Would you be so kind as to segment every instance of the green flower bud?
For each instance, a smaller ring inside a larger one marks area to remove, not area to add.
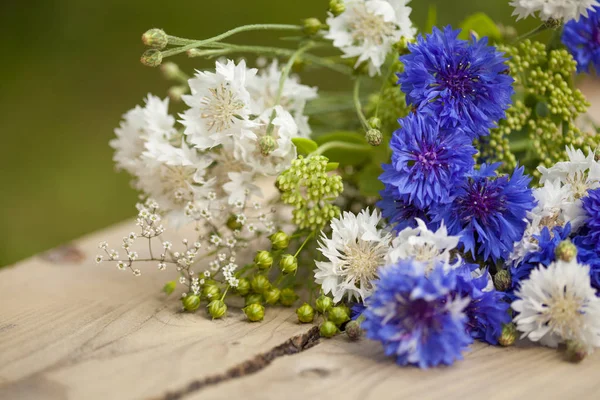
[[[208,305],[208,311],[212,318],[214,319],[218,319],[222,317],[226,314],[227,310],[227,305],[221,300],[212,300]]]
[[[171,100],[178,102],[182,100],[182,96],[187,92],[188,88],[186,86],[180,85],[176,85],[178,86],[173,86],[168,89],[168,96],[169,96]]]
[[[338,306],[331,308],[331,309],[328,314],[328,319],[337,326],[339,326],[345,322],[349,320],[349,318],[348,314],[344,308],[339,306]]]
[[[250,321],[255,322],[263,320],[264,316],[264,307],[260,304],[254,303],[245,307],[243,310],[245,314]]]
[[[259,146],[261,154],[266,157],[267,156],[274,150],[275,150],[277,143],[273,137],[269,135],[264,135],[266,136],[261,137],[259,141]]]
[[[320,334],[322,337],[329,338],[333,337],[338,331],[338,329],[334,323],[330,321],[326,321],[321,324],[320,329]]]
[[[270,305],[275,305],[279,300],[281,296],[281,290],[277,288],[272,288],[268,290],[263,294],[266,303]]]
[[[209,300],[213,300],[221,297],[221,291],[218,286],[210,284],[206,284],[202,289],[201,296],[202,294],[202,298]]]
[[[167,79],[172,80],[176,79],[180,76],[181,72],[181,71],[178,66],[178,65],[173,62],[167,62],[162,64],[160,68],[163,74]]]
[[[159,50],[155,49],[147,49],[143,54],[140,59],[141,63],[147,66],[154,67],[155,67],[159,66],[162,62],[162,58],[163,58],[162,54]]]
[[[342,303],[337,306],[343,309],[349,317],[351,314],[351,310],[346,304]]]
[[[185,310],[191,312],[195,311],[199,308],[200,304],[200,297],[196,295],[188,295],[182,298],[182,303]]]
[[[549,29],[553,29],[555,30],[560,28],[563,24],[561,20],[551,18],[544,21],[544,26]]]
[[[270,236],[270,240],[272,244],[273,249],[277,250],[281,250],[285,249],[289,246],[290,238],[285,232],[279,231]]]
[[[238,220],[236,216],[235,215],[231,215],[228,219],[226,225],[227,223],[227,227],[233,231],[241,229],[243,226]]]
[[[258,251],[254,259],[254,262],[258,268],[263,270],[267,269],[271,267],[273,263],[273,258],[270,252],[266,251]]]
[[[494,285],[497,291],[504,291],[508,290],[511,286],[511,276],[509,271],[507,270],[500,270],[494,275],[493,279]]]
[[[286,288],[281,291],[280,302],[283,306],[292,306],[298,298],[298,296],[293,289],[290,288]]]
[[[383,137],[382,132],[377,129],[369,129],[367,132],[365,137],[367,142],[372,146],[378,146],[382,143]]]
[[[314,308],[307,303],[305,303],[297,309],[296,312],[298,319],[301,323],[309,323],[313,321],[314,317]]]
[[[346,9],[343,0],[331,0],[329,4],[329,10],[334,16],[338,16],[342,14],[345,10]]]
[[[370,128],[375,129],[380,129],[381,127],[381,119],[380,119],[376,117],[373,117],[368,120],[368,124]]]
[[[567,239],[568,240],[561,241],[558,245],[555,250],[555,254],[556,258],[566,262],[569,262],[576,258],[577,254],[577,249],[575,245],[571,241]]]
[[[279,264],[282,271],[286,273],[295,273],[297,270],[298,265],[297,262],[297,258],[294,256],[290,254],[286,254],[282,256]]]
[[[256,293],[260,293],[261,294],[271,288],[271,285],[267,277],[263,275],[256,275],[252,278],[251,283],[252,290]]]
[[[587,350],[583,344],[577,341],[571,340],[566,341],[566,352],[565,354],[568,360],[575,363],[581,362],[587,355]]]
[[[263,301],[263,297],[261,294],[253,293],[254,294],[250,294],[245,297],[245,305],[247,306],[251,304],[261,304]]]
[[[163,288],[163,292],[164,292],[168,295],[172,294],[176,287],[176,282],[174,281],[170,281],[165,284]]]
[[[316,301],[316,310],[320,313],[324,313],[328,311],[333,305],[333,301],[330,297],[323,295],[321,295]]]
[[[165,32],[162,29],[154,28],[145,32],[142,36],[142,40],[145,45],[157,49],[161,49],[165,48],[168,44],[168,38]]]
[[[359,339],[361,337],[362,333],[362,329],[359,322],[355,320],[352,320],[347,323],[345,327],[345,331],[347,335],[350,340],[355,341]]]
[[[250,291],[250,282],[245,278],[240,278],[238,284],[237,288],[236,286],[236,291],[239,295],[244,296]]]
[[[317,34],[322,28],[323,26],[321,22],[316,18],[309,18],[304,20],[303,25],[303,29],[304,33],[310,36]]]
[[[502,329],[502,333],[498,341],[501,346],[507,347],[513,345],[517,338],[517,332],[516,327],[514,323],[510,323],[508,324],[504,324]]]

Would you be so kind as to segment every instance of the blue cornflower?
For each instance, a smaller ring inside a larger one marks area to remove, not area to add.
[[[583,208],[586,213],[585,225],[588,229],[588,233],[586,236],[586,242],[591,246],[595,246],[600,252],[600,188],[589,190],[586,196],[582,198]]]
[[[434,223],[444,222],[448,229],[448,234],[461,236],[460,242],[466,252],[470,252],[474,258],[480,255],[487,261],[490,257],[494,261],[509,255],[513,248],[515,242],[522,238],[526,226],[525,215],[536,205],[532,192],[528,185],[531,180],[530,176],[524,175],[524,167],[517,167],[510,178],[506,175],[496,176],[495,171],[500,163],[489,165],[483,164],[478,171],[473,171],[470,175],[456,191],[454,200],[450,203],[436,207],[430,210]]]
[[[600,67],[600,16],[598,12],[600,8],[596,7],[593,12],[589,12],[587,18],[581,18],[578,20],[571,20],[565,24],[562,36],[562,41],[577,63],[577,70],[579,73],[592,71],[592,69],[598,70]]]
[[[476,151],[469,136],[463,134],[455,129],[449,131],[440,127],[439,121],[425,114],[419,113],[415,114],[411,113],[400,121],[401,128],[394,132],[390,142],[390,147],[392,151],[391,164],[383,165],[384,172],[379,178],[384,184],[393,188],[400,195],[419,208],[424,209],[432,204],[443,203],[450,201],[450,192],[457,182],[462,180],[474,165],[473,157]]]
[[[598,290],[597,295],[600,296],[600,244],[590,242],[587,235],[587,228],[582,228],[582,234],[573,238],[573,242],[577,248],[577,261],[582,264],[590,265],[590,277],[592,286]]]
[[[419,208],[408,200],[407,196],[403,196],[399,194],[397,188],[388,185],[380,192],[381,200],[377,203],[377,207],[381,209],[383,217],[387,219],[389,224],[393,225],[395,231],[400,231],[407,227],[417,227],[416,217],[422,220],[429,226],[431,220],[428,213],[429,211],[427,208],[423,209]]]
[[[440,118],[442,123],[450,127],[462,127],[474,137],[488,134],[488,130],[495,126],[496,122],[505,117],[505,111],[511,104],[513,78],[508,75],[507,59],[494,47],[488,45],[487,39],[467,41],[458,39],[460,30],[454,30],[449,26],[442,31],[434,27],[432,34],[418,37],[416,44],[408,44],[410,54],[400,57],[404,65],[404,72],[399,75],[399,82],[408,102],[420,110],[427,109]]]
[[[444,364],[448,365],[461,358],[461,353],[473,340],[466,331],[466,317],[463,311],[470,299],[452,296],[457,284],[457,277],[454,272],[446,273],[442,265],[437,265],[429,275],[425,277],[423,264],[410,260],[403,260],[396,264],[382,268],[379,273],[380,279],[374,282],[376,291],[367,299],[367,309],[362,313],[365,319],[362,325],[368,338],[382,341],[387,356],[395,356],[399,365],[416,365],[423,368]]]
[[[494,288],[486,289],[490,278],[486,268],[481,274],[473,274],[474,269],[478,269],[478,265],[466,264],[457,270],[458,277],[457,282],[456,294],[461,297],[469,297],[470,301],[465,310],[467,317],[467,332],[475,339],[483,341],[496,346],[501,335],[503,324],[509,323],[511,318],[508,312],[510,306],[504,299],[505,293],[496,291]]]

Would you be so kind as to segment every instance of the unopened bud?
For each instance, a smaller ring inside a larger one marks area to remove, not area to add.
[[[141,63],[147,66],[153,67],[157,67],[158,66],[162,63],[162,59],[163,57],[161,51],[156,49],[147,49],[143,54],[140,59]]]
[[[297,316],[299,321],[303,323],[309,323],[313,321],[314,317],[314,308],[307,303],[304,303],[303,305],[299,307],[296,311]]]
[[[267,290],[271,288],[271,285],[267,277],[263,275],[256,275],[252,278],[251,283],[252,290],[256,293],[260,293],[261,294],[265,292]]]
[[[244,296],[250,291],[250,282],[245,278],[240,278],[238,284],[236,288],[236,291],[239,295]]]
[[[185,310],[191,312],[195,311],[199,308],[200,304],[200,297],[196,295],[189,295],[183,298],[182,299],[182,303]]]
[[[208,300],[212,300],[220,297],[221,293],[221,290],[215,285],[207,284],[202,288],[202,292],[201,293],[203,298]]]
[[[362,333],[362,329],[359,322],[355,320],[352,320],[347,323],[345,327],[345,331],[347,335],[350,340],[355,341],[357,340],[361,337]]]
[[[227,305],[221,300],[212,300],[208,305],[208,311],[212,318],[214,319],[218,319],[222,317],[226,314],[227,310]]]
[[[568,240],[561,241],[557,246],[555,250],[555,255],[557,259],[567,262],[574,260],[577,256],[577,248],[571,241],[567,239]]]
[[[328,314],[328,320],[335,324],[336,326],[340,326],[341,325],[345,322],[349,320],[349,318],[348,314],[344,308],[339,306],[338,306],[331,308],[331,309]]]
[[[281,257],[280,263],[279,263],[282,271],[286,273],[295,273],[297,270],[298,265],[297,262],[297,258],[294,256],[290,254],[286,254]]]
[[[333,301],[331,298],[324,295],[321,295],[316,301],[315,306],[316,304],[316,310],[320,313],[324,313],[328,311],[333,305]]]
[[[367,132],[365,137],[367,142],[372,146],[378,146],[382,143],[383,137],[382,132],[377,129],[369,129]]]
[[[250,321],[255,322],[263,320],[264,316],[264,307],[260,304],[254,303],[245,307],[243,310],[245,314]]]
[[[287,248],[291,239],[289,237],[285,232],[279,231],[270,236],[270,240],[272,244],[273,249],[278,250],[282,250]]]
[[[512,285],[510,272],[507,270],[500,270],[494,275],[493,279],[494,285],[497,291],[505,291],[509,289]]]
[[[254,259],[254,262],[258,268],[263,270],[267,269],[271,267],[273,263],[273,258],[270,252],[266,251],[258,251]]]
[[[333,337],[338,331],[338,329],[334,323],[330,321],[326,321],[324,322],[323,322],[320,328],[320,334],[322,337],[329,338]]]
[[[245,305],[247,306],[251,304],[261,304],[263,301],[263,297],[261,294],[253,293],[254,294],[247,295],[245,298]]]
[[[373,117],[368,120],[368,124],[370,128],[376,129],[380,129],[381,127],[381,119],[380,119],[377,117]]]
[[[182,100],[182,96],[188,91],[187,87],[183,86],[173,86],[168,89],[168,95],[170,99],[176,102],[180,102]]]
[[[551,18],[544,21],[544,26],[549,29],[553,29],[555,30],[561,28],[563,24],[562,20],[560,20]]]
[[[160,68],[163,74],[167,79],[172,80],[176,79],[180,76],[181,72],[178,66],[178,65],[173,62],[167,62],[163,64],[162,64]]]
[[[566,351],[565,355],[569,361],[577,363],[582,361],[588,354],[587,350],[583,344],[574,340],[570,340],[566,342]]]
[[[303,25],[303,29],[304,33],[310,36],[317,34],[322,28],[323,26],[321,22],[316,18],[309,18],[304,20]]]
[[[275,150],[277,144],[274,138],[270,135],[265,135],[260,138],[259,142],[259,146],[261,154],[266,157],[267,156],[274,150]]]
[[[234,231],[236,230],[240,230],[243,226],[238,220],[237,216],[233,215],[231,215],[228,219],[226,223],[228,228]]]
[[[345,10],[346,9],[343,0],[331,0],[329,4],[329,10],[334,16],[338,16],[342,14]]]
[[[142,36],[142,40],[145,45],[151,47],[155,49],[161,49],[165,48],[168,44],[168,38],[165,32],[162,29],[154,28],[145,32]]]
[[[266,291],[265,291],[263,295],[266,303],[270,305],[275,305],[279,300],[281,296],[281,290],[277,288],[272,288]]]
[[[298,296],[293,289],[290,288],[286,288],[281,291],[280,302],[283,306],[292,306],[298,298]]]
[[[498,338],[498,341],[501,346],[507,347],[513,345],[517,338],[517,332],[516,327],[514,323],[503,324],[502,332],[500,338]]]

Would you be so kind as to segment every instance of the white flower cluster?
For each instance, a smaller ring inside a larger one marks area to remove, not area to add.
[[[333,45],[341,50],[346,58],[358,57],[355,68],[364,62],[368,62],[369,74],[373,76],[380,73],[380,68],[384,63],[393,46],[403,38],[411,40],[416,36],[416,30],[410,21],[411,8],[407,6],[410,0],[349,0],[345,2],[346,10],[338,16],[330,15],[326,22],[330,29],[324,37],[333,40]]]
[[[577,20],[581,17],[587,17],[588,13],[596,6],[600,5],[597,0],[512,0],[509,4],[515,8],[513,15],[517,15],[517,20],[533,15],[538,15],[540,19],[545,21],[551,19],[564,22],[571,20]]]

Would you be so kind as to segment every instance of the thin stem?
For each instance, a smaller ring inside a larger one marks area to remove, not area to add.
[[[515,41],[515,43],[517,43],[529,38],[530,38],[548,29],[548,25],[545,23],[543,23],[534,29],[518,37]]]
[[[324,144],[308,156],[321,155],[327,151],[335,148],[339,149],[356,150],[363,150],[367,151],[371,149],[371,146],[361,145],[362,144],[351,143],[339,141],[332,141]]]
[[[375,117],[378,117],[378,114],[381,101],[383,94],[383,90],[384,92],[387,83],[390,79],[391,76],[394,71],[393,64],[390,66],[385,78],[382,83],[377,100],[377,103],[375,113]]]
[[[365,130],[369,130],[369,126],[365,116],[362,110],[362,107],[360,101],[360,78],[357,78],[355,81],[353,94],[353,98],[356,111],[357,114]]]
[[[226,295],[228,290],[229,290],[230,286],[229,284],[224,291],[220,300],[221,301],[223,301]]]
[[[300,252],[303,248],[314,235],[314,232],[311,232],[306,238],[299,248],[298,249],[294,255],[294,257],[297,257]]]
[[[190,42],[190,43],[178,48],[167,50],[162,53],[163,57],[164,58],[185,52],[188,50],[203,46],[207,44],[216,42],[241,32],[260,30],[287,30],[300,31],[304,28],[298,25],[280,24],[254,24],[250,25],[246,25],[235,28],[221,34],[208,39]],[[180,40],[186,40],[181,38],[176,38]]]
[[[152,250],[152,245],[150,237],[148,240],[149,252],[150,258],[152,259],[154,258]]]

